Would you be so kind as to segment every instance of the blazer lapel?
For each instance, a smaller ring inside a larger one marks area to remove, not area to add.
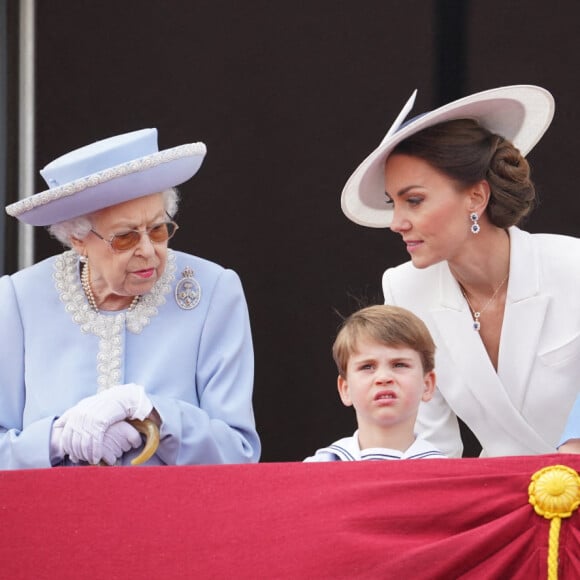
[[[447,400],[453,401],[453,408],[461,415],[462,403],[464,399],[462,390],[467,386],[478,400],[493,398],[498,404],[506,398],[505,391],[489,358],[478,333],[473,329],[473,319],[457,282],[450,272],[446,263],[441,263],[439,284],[440,292],[440,305],[431,311],[439,336],[445,342],[445,349],[460,377],[460,381],[452,381],[447,385],[439,385]]]
[[[520,413],[542,326],[549,300],[539,294],[539,265],[529,234],[516,228],[510,228],[511,251],[510,271],[497,374],[492,364],[478,333],[473,329],[471,315],[459,288],[446,263],[441,264],[439,281],[440,303],[431,313],[436,326],[441,328],[439,336],[443,338],[448,353],[461,377],[461,381],[452,381],[455,388],[447,389],[445,384],[439,387],[460,416],[464,399],[460,391],[466,386],[484,409],[494,408],[494,416],[501,429],[509,431],[512,436],[531,449],[545,449],[549,452],[550,447],[528,424]]]
[[[528,388],[530,374],[536,355],[544,321],[550,301],[549,297],[540,293],[540,267],[538,254],[530,235],[516,228],[510,228],[511,249],[510,254],[510,273],[500,347],[498,366],[498,374],[503,384],[509,385],[510,396],[517,408],[521,408]]]

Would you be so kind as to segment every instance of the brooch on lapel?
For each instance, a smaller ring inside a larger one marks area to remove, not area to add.
[[[190,267],[186,267],[182,273],[182,277],[176,285],[174,295],[178,306],[182,309],[189,310],[194,308],[199,304],[201,297],[201,288],[198,282],[194,277],[194,272]]]

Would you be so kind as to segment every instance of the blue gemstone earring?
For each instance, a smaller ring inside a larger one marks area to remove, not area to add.
[[[470,229],[473,234],[478,234],[480,231],[480,226],[478,222],[478,213],[474,212],[470,214],[470,217],[472,224]]]

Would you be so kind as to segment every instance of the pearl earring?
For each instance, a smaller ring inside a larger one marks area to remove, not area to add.
[[[474,212],[470,214],[470,217],[472,224],[470,228],[472,233],[477,235],[480,231],[480,226],[478,222],[478,213]]]

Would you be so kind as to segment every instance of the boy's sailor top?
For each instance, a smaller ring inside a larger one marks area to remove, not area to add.
[[[350,437],[346,437],[339,440],[324,448],[318,449],[314,455],[306,458],[305,462],[353,461],[364,460],[387,460],[410,459],[432,459],[445,458],[446,456],[427,441],[419,437],[417,437],[411,446],[403,452],[399,450],[387,448],[368,448],[361,451],[358,440],[358,430]]]

